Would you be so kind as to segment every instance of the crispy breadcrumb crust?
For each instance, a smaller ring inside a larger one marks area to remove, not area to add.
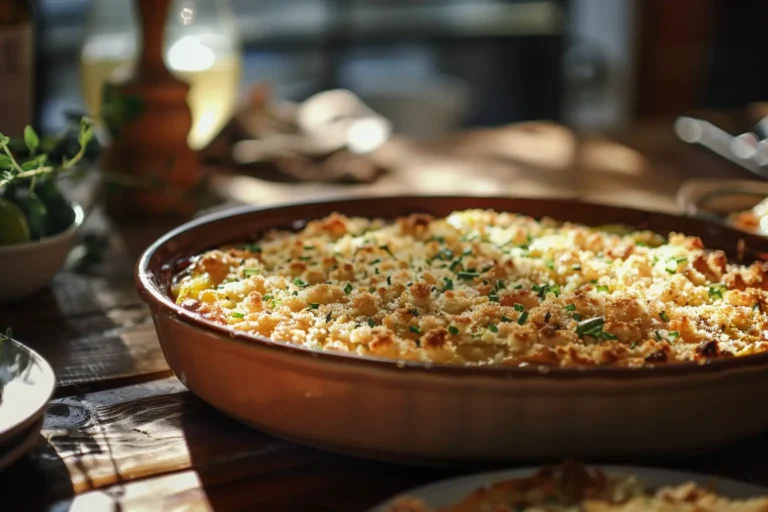
[[[749,355],[768,350],[767,298],[768,262],[739,266],[728,263],[724,252],[706,250],[700,239],[674,233],[666,236],[614,226],[598,228],[485,210],[465,210],[437,219],[418,213],[391,222],[380,219],[349,218],[337,213],[309,223],[298,232],[270,231],[254,244],[224,247],[199,255],[175,279],[171,292],[179,306],[234,329],[312,348],[397,359],[460,365],[522,366],[532,364],[556,367],[643,366]]]

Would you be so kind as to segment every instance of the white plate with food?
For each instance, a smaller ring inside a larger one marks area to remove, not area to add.
[[[518,469],[471,475],[438,482],[404,492],[373,508],[369,512],[568,512],[576,511],[591,512],[621,511],[625,512],[658,511],[715,512],[719,511],[768,512],[768,489],[758,486],[723,478],[662,469],[626,466],[602,466],[588,467],[576,462],[566,462],[558,466]]]

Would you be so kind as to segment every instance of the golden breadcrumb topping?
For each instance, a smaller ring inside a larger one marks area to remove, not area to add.
[[[768,512],[768,497],[756,497],[744,500],[731,500],[693,482],[651,490],[644,487],[635,475],[608,476],[599,469],[591,469],[574,462],[567,462],[559,466],[551,468],[545,467],[532,477],[505,480],[477,490],[456,504],[447,508],[433,509],[420,500],[406,497],[398,500],[389,508],[389,512],[716,512]]]
[[[757,262],[747,267],[729,264],[723,252],[706,250],[700,239],[672,233],[667,236],[615,226],[591,227],[486,210],[466,210],[438,219],[420,213],[390,221],[347,217],[336,214],[309,223],[297,232],[271,231],[252,244],[225,247],[199,255],[175,278],[171,293],[178,304],[206,318],[238,330],[312,348],[397,359],[462,365],[637,366],[748,355],[768,350],[767,298],[768,262]]]

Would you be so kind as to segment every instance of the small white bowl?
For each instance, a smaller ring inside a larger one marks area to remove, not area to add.
[[[84,211],[77,203],[71,204],[75,214],[74,223],[63,232],[37,240],[23,243],[0,246],[0,302],[7,302],[19,299],[35,293],[46,286],[60,269],[73,245],[77,231],[84,221]]]

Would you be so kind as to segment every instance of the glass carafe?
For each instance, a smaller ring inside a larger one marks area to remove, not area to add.
[[[193,125],[188,137],[190,148],[197,150],[205,147],[227,122],[236,106],[241,70],[241,53],[236,21],[227,0],[174,0],[167,16],[164,47],[164,59],[169,72],[191,84],[188,99],[193,118]],[[94,0],[89,19],[88,30],[81,50],[81,87],[89,114],[98,120],[101,113],[103,84],[107,81],[119,83],[132,75],[138,53],[140,29],[132,2],[124,0]]]

